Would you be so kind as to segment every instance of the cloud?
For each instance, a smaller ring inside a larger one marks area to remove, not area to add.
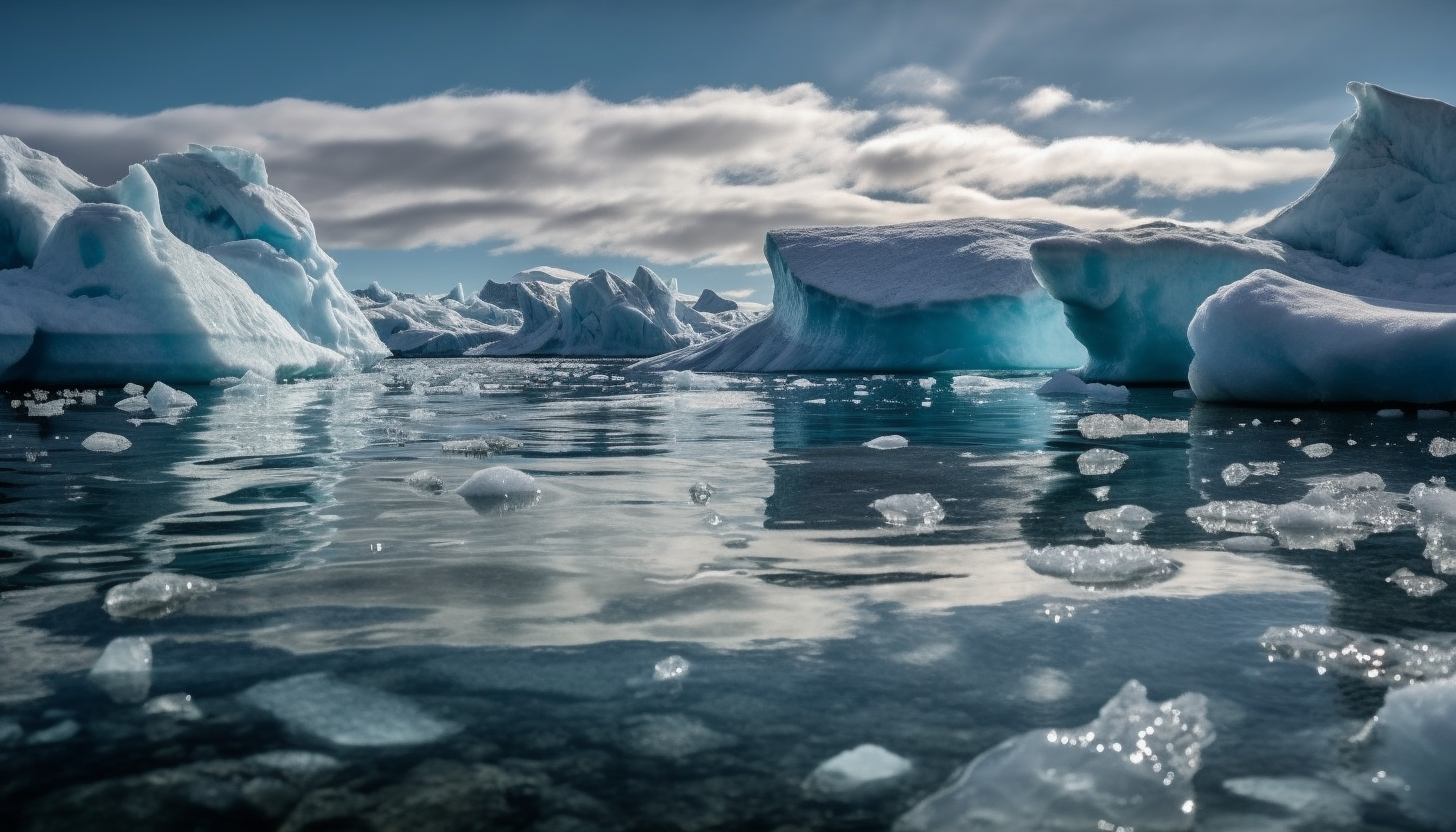
[[[943,101],[956,97],[960,92],[960,83],[949,75],[924,65],[913,64],[879,74],[872,79],[866,89],[871,93],[882,97],[936,101]]]
[[[1054,219],[1084,228],[1120,225],[1144,219],[1132,208],[1108,204],[1115,188],[1182,199],[1314,178],[1329,165],[1329,150],[1231,149],[1203,142],[1149,142],[1104,135],[1045,141],[1000,125],[960,123],[934,106],[863,108],[836,101],[811,84],[773,89],[705,88],[677,98],[609,102],[578,88],[555,92],[441,95],[370,108],[288,98],[249,106],[197,105],[137,116],[67,112],[0,104],[0,130],[56,155],[100,184],[123,176],[127,164],[197,143],[242,146],[264,155],[272,182],[298,196],[311,213],[326,247],[395,249],[487,243],[509,252],[551,248],[572,256],[624,256],[665,264],[761,265],[763,235],[770,228],[804,225],[882,224],[970,216]]]
[[[721,290],[716,291],[716,294],[729,299],[736,300],[745,300],[752,296],[756,290],[749,288],[739,288],[741,289]]]
[[[1115,103],[1107,101],[1077,98],[1069,91],[1060,87],[1047,85],[1039,87],[1018,101],[1016,106],[1023,118],[1030,120],[1043,119],[1059,111],[1070,107],[1092,112],[1102,112],[1115,108]]]

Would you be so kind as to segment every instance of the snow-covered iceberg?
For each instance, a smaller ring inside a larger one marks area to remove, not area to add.
[[[442,297],[390,292],[376,282],[366,289],[353,291],[354,300],[386,346],[395,356],[459,356],[470,350],[514,334],[522,324],[522,313],[513,309],[504,309],[482,299],[476,294],[467,294],[460,284]]]
[[[1338,126],[1330,139],[1336,160],[1314,188],[1248,236],[1160,223],[1132,229],[1061,235],[1031,245],[1032,269],[1051,295],[1065,304],[1068,324],[1089,352],[1082,375],[1089,380],[1161,382],[1183,381],[1195,351],[1188,328],[1200,306],[1218,290],[1258,270],[1270,269],[1298,282],[1400,308],[1403,303],[1456,305],[1456,140],[1456,108],[1439,101],[1406,97],[1371,84],[1353,83],[1347,87],[1357,103],[1357,112]],[[1284,329],[1302,326],[1309,336],[1322,327],[1349,335],[1350,310],[1375,327],[1365,313],[1372,304],[1351,300],[1339,305],[1326,298],[1319,306],[1327,315],[1319,319],[1285,306],[1286,315],[1301,315],[1300,322],[1262,306],[1260,338],[1274,335],[1292,349],[1295,337]],[[1357,384],[1349,370],[1338,371],[1352,379],[1343,382],[1329,375],[1300,383],[1302,389],[1320,390]],[[1406,330],[1403,337],[1380,343],[1365,341],[1367,350],[1390,354],[1409,345],[1416,333]],[[1410,389],[1389,391],[1397,398],[1423,402],[1424,379]],[[1249,312],[1251,307],[1220,302],[1205,317]],[[1328,352],[1330,335],[1300,344],[1317,353]],[[1301,370],[1288,365],[1259,372],[1294,379]],[[1235,350],[1226,354],[1248,369],[1251,353]],[[1350,399],[1350,394],[1318,393],[1319,400]],[[1215,355],[1199,361],[1210,378]],[[1229,397],[1207,386],[1199,397]],[[1264,360],[1281,361],[1271,349]],[[1228,321],[1205,326],[1233,327]],[[1352,398],[1379,398],[1370,392]]]
[[[388,354],[333,274],[334,263],[319,248],[308,213],[288,194],[267,184],[262,159],[241,149],[192,147],[186,154],[166,154],[143,165],[133,165],[124,179],[107,188],[96,187],[55,159],[12,138],[0,137],[0,377],[52,384],[120,382],[135,376],[165,377],[179,383],[254,372],[270,377],[322,375],[373,364]]]
[[[640,368],[724,371],[913,370],[1067,367],[1080,363],[1087,355],[1063,322],[1062,308],[1038,286],[1029,269],[1028,249],[1032,240],[1069,231],[1069,227],[1050,221],[1014,221],[976,218],[875,227],[820,227],[770,231],[765,240],[765,254],[776,284],[772,311],[759,321],[723,337],[637,364]]]

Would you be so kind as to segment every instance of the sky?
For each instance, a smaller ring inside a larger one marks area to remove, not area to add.
[[[0,131],[53,154],[100,185],[120,179],[129,164],[196,143],[243,146],[264,156],[272,183],[296,195],[308,209],[345,285],[442,293],[459,281],[472,290],[536,264],[626,274],[644,263],[693,294],[707,287],[767,303],[773,286],[761,253],[764,232],[786,226],[894,223],[965,216],[1038,217],[1092,229],[1166,218],[1245,230],[1304,192],[1330,163],[1329,131],[1354,109],[1344,83],[1367,80],[1404,93],[1456,102],[1450,33],[1456,32],[1456,2],[1334,0],[890,2],[612,2],[253,2],[243,5],[51,1],[7,10],[8,40],[0,55]]]

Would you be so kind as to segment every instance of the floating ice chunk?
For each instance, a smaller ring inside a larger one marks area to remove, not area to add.
[[[1443,830],[1456,829],[1456,790],[1451,789],[1456,780],[1456,755],[1451,754],[1456,745],[1456,678],[1424,682],[1388,692],[1375,722],[1376,743],[1373,763],[1386,776],[1373,778],[1393,792],[1405,812],[1421,822]]]
[[[936,379],[932,377],[923,378],[918,381],[921,388],[927,391],[931,390],[937,383]]]
[[[1326,443],[1316,443],[1303,446],[1302,450],[1304,454],[1310,458],[1324,458],[1330,456],[1333,451],[1333,447]]]
[[[1405,639],[1381,635],[1370,635],[1323,625],[1300,625],[1289,628],[1270,628],[1261,636],[1260,643],[1273,657],[1314,663],[1321,675],[1330,672],[1363,680],[1372,684],[1396,687],[1424,680],[1443,679],[1456,674],[1456,637],[1448,634],[1427,636],[1423,639]]]
[[[223,393],[225,398],[232,399],[254,397],[260,397],[268,395],[276,388],[276,384],[270,379],[252,370],[248,370],[236,383],[227,386]]]
[[[818,398],[816,399],[805,400],[803,404],[822,405],[827,404],[827,399],[823,398]]]
[[[1447,588],[1447,583],[1434,577],[1418,575],[1407,568],[1401,568],[1386,578],[1386,582],[1394,584],[1407,593],[1411,597],[1422,598],[1431,596]]]
[[[130,397],[139,397],[145,390],[144,386],[134,383],[128,382],[123,387],[123,392],[127,394]]]
[[[1375,416],[1382,418],[1401,418],[1404,416],[1404,412],[1398,408],[1385,408],[1377,411]]]
[[[1085,439],[1100,439],[1121,438],[1125,433],[1123,421],[1120,417],[1110,414],[1095,414],[1078,419],[1078,430]]]
[[[654,714],[628,718],[624,739],[631,750],[642,755],[670,759],[681,759],[691,755],[737,744],[737,738],[710,728],[698,719],[680,714]]]
[[[1434,571],[1440,574],[1456,574],[1456,493],[1439,483],[1428,484],[1418,483],[1410,489],[1409,500],[1415,510],[1417,531],[1426,544],[1424,555],[1432,561]]]
[[[878,450],[898,449],[908,446],[909,442],[906,438],[900,435],[885,435],[863,443],[863,446]]]
[[[1231,538],[1220,541],[1220,545],[1227,551],[1242,553],[1253,553],[1267,551],[1274,547],[1275,542],[1268,537],[1257,535],[1245,535]]]
[[[1451,417],[1451,411],[1436,409],[1418,409],[1416,415],[1418,419],[1442,419]]]
[[[441,449],[444,453],[478,457],[487,456],[508,452],[520,448],[523,444],[517,440],[508,437],[491,435],[471,439],[449,440],[441,442]]]
[[[196,721],[202,719],[203,713],[193,700],[191,694],[181,693],[175,693],[155,697],[147,701],[143,707],[143,713],[150,715],[160,715],[186,721]]]
[[[1189,693],[1159,704],[1148,701],[1144,686],[1131,680],[1103,707],[1094,722],[1071,730],[1045,729],[1022,734],[978,756],[951,784],[920,802],[895,823],[895,832],[971,832],[975,830],[1060,830],[1118,828],[1180,832],[1194,828],[1195,804],[1191,778],[1200,765],[1202,752],[1216,737],[1206,713],[1207,701],[1201,694]]]
[[[1113,543],[1122,543],[1140,540],[1141,530],[1151,523],[1155,515],[1150,511],[1138,505],[1125,505],[1118,508],[1101,510],[1087,513],[1084,517],[1085,521],[1090,528],[1103,532]]]
[[[112,640],[92,667],[89,676],[90,681],[105,692],[116,702],[125,704],[145,701],[151,684],[152,650],[146,639],[139,637],[120,637]]]
[[[82,441],[82,446],[89,451],[108,453],[115,453],[127,450],[132,444],[130,440],[123,436],[104,432],[96,432],[91,434]]]
[[[676,655],[672,655],[655,663],[652,676],[654,682],[676,682],[685,679],[691,671],[691,663],[683,657]]]
[[[1095,448],[1084,452],[1078,456],[1077,461],[1078,468],[1081,474],[1090,476],[1111,474],[1120,469],[1130,456],[1112,449],[1100,448]]]
[[[862,744],[850,750],[844,751],[821,763],[805,780],[803,786],[810,793],[832,796],[850,793],[881,785],[898,778],[909,772],[913,766],[910,761],[875,744]]]
[[[727,384],[726,380],[720,376],[699,374],[690,370],[670,371],[663,373],[663,380],[665,385],[679,390],[717,390],[725,388]],[[807,379],[798,379],[794,386],[813,386]],[[806,382],[800,385],[799,381]]]
[[[540,490],[534,478],[524,472],[505,466],[495,466],[475,472],[454,492],[467,499],[505,499],[539,494]]]
[[[1186,389],[1173,390],[1172,395],[1179,398],[1191,399],[1195,399],[1196,397],[1192,390],[1184,388]]]
[[[1286,444],[1293,448],[1298,448],[1302,446],[1303,442],[1301,438],[1296,437],[1291,439],[1287,440]]]
[[[1266,529],[1276,507],[1255,501],[1215,501],[1202,506],[1193,507],[1186,510],[1187,516],[1205,531],[1210,533],[1231,532],[1245,534],[1255,534]]]
[[[1440,437],[1435,437],[1431,442],[1428,448],[1428,451],[1433,457],[1442,458],[1456,454],[1456,441],[1454,441]]]
[[[146,399],[151,410],[159,416],[174,415],[174,411],[184,411],[197,405],[196,399],[184,392],[173,388],[160,381],[156,381],[146,395]]]
[[[717,491],[716,487],[711,484],[704,481],[699,481],[690,486],[689,491],[690,498],[695,504],[702,505],[707,504],[713,495]]]
[[[238,697],[245,703],[267,712],[295,731],[343,747],[381,747],[415,745],[432,742],[460,730],[458,725],[431,716],[409,700],[399,696],[341,681],[326,673],[312,673],[256,684]]]
[[[1129,392],[1127,387],[1095,383],[1087,383],[1069,371],[1061,370],[1053,373],[1047,382],[1036,391],[1038,395],[1046,396],[1061,395],[1081,395],[1104,401],[1122,401],[1128,398]]]
[[[216,591],[216,583],[208,579],[195,576],[157,572],[150,574],[136,581],[111,587],[106,594],[103,605],[106,612],[114,618],[156,618],[172,613],[193,599]]]
[[[931,495],[926,493],[892,495],[875,501],[869,505],[881,514],[887,523],[896,526],[914,525],[926,528],[933,528],[945,518],[945,513],[939,502]]]
[[[1224,468],[1220,474],[1225,484],[1231,487],[1240,485],[1248,479],[1252,472],[1248,467],[1240,463],[1234,463]]]
[[[799,388],[806,388],[818,386],[808,379],[806,378],[796,378],[791,382],[789,386]],[[692,371],[684,371],[688,373]],[[858,387],[862,388],[862,385]]]
[[[952,378],[952,391],[958,394],[973,394],[1017,387],[1014,383],[1000,379],[978,375],[957,375]]]
[[[1097,486],[1088,490],[1098,502],[1104,502],[1108,500],[1110,496],[1111,486]]]
[[[1076,584],[1097,585],[1119,584],[1141,581],[1159,580],[1170,577],[1176,572],[1179,564],[1167,558],[1159,551],[1142,544],[1120,543],[1110,543],[1092,547],[1071,544],[1032,549],[1026,555],[1027,565],[1035,572],[1052,577],[1062,578]]]
[[[24,402],[28,417],[53,417],[63,415],[66,403],[65,399],[56,399],[42,402],[26,400]]]
[[[1361,472],[1352,475],[1316,478],[1308,481],[1315,491],[1324,492],[1336,496],[1366,491],[1382,491],[1385,487],[1385,482],[1379,475],[1369,472]]]
[[[1280,472],[1280,463],[1276,462],[1250,462],[1249,465],[1253,476],[1277,476]]]
[[[404,480],[406,486],[419,493],[429,495],[437,495],[444,492],[444,480],[433,471],[426,469],[409,474]]]
[[[115,404],[116,408],[129,412],[137,412],[150,409],[150,404],[146,397],[139,395],[135,395],[128,398],[123,399]]]
[[[1342,829],[1355,827],[1361,820],[1360,806],[1357,798],[1338,786],[1325,780],[1305,777],[1244,777],[1226,780],[1223,784],[1224,789],[1235,795],[1281,807],[1299,818],[1299,828]]]

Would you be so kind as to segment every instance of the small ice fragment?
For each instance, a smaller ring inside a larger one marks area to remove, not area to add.
[[[150,715],[163,715],[186,721],[193,721],[200,720],[203,716],[201,709],[195,704],[191,695],[184,693],[175,693],[155,697],[147,701],[143,707],[143,713]]]
[[[1439,409],[1419,409],[1416,413],[1417,419],[1439,419],[1450,418],[1452,412]]]
[[[197,405],[197,401],[193,397],[158,380],[146,394],[146,399],[153,412],[160,416],[171,415],[174,410],[185,410]]]
[[[1253,476],[1277,476],[1280,472],[1280,463],[1276,462],[1250,462],[1249,465]]]
[[[108,694],[115,701],[123,704],[141,702],[145,700],[151,684],[152,650],[146,640],[140,637],[120,637],[112,640],[92,667],[89,676],[91,682]]]
[[[827,399],[823,398],[814,399],[807,400],[803,403],[805,404],[822,405],[827,404]]]
[[[1431,596],[1445,589],[1448,585],[1439,579],[1434,577],[1418,575],[1407,568],[1401,568],[1386,578],[1386,582],[1394,584],[1403,590],[1411,597],[1421,598]]]
[[[1261,420],[1255,418],[1251,420],[1250,424],[1255,427],[1261,426],[1262,424]]]
[[[1347,439],[1345,443],[1349,446],[1354,446],[1358,444],[1357,440],[1353,439]]]
[[[1222,470],[1221,476],[1225,484],[1231,487],[1241,485],[1251,474],[1250,468],[1240,463],[1233,463]]]
[[[459,726],[433,717],[406,698],[339,680],[326,673],[312,673],[254,685],[239,696],[243,702],[267,712],[295,731],[342,747],[380,747],[414,745],[432,742],[459,730]]]
[[[952,377],[952,391],[958,394],[965,394],[980,393],[1016,387],[1013,383],[999,379],[977,375],[961,375]]]
[[[663,380],[667,386],[681,390],[718,390],[726,387],[727,383],[723,378],[716,376],[699,374],[689,370],[668,371],[663,374]],[[798,379],[793,386],[813,386],[811,382],[804,379]]]
[[[655,663],[652,677],[654,682],[680,681],[689,675],[691,668],[691,662],[678,655],[672,655]]]
[[[82,441],[82,446],[89,451],[107,453],[115,453],[127,450],[132,444],[129,439],[120,435],[104,432],[95,432]]]
[[[844,751],[821,763],[806,779],[803,784],[804,791],[825,795],[839,795],[886,783],[902,776],[911,770],[912,762],[877,745],[863,744],[850,750]]]
[[[1442,458],[1456,454],[1456,442],[1445,438],[1437,437],[1431,441],[1428,451],[1433,457]]]
[[[132,397],[139,396],[144,392],[145,388],[139,384],[133,383],[128,383],[123,386],[123,392]]]
[[[1110,540],[1116,543],[1132,542],[1140,539],[1141,530],[1151,523],[1155,515],[1150,511],[1138,505],[1125,505],[1115,509],[1108,509],[1091,512],[1084,515],[1085,522],[1091,529],[1103,532]]]
[[[1077,466],[1082,475],[1104,475],[1113,473],[1120,469],[1130,456],[1112,449],[1100,448],[1094,448],[1080,454],[1077,459]]]
[[[813,382],[806,378],[797,378],[789,384],[793,387],[804,388],[817,386]]]
[[[441,449],[443,453],[478,457],[504,453],[521,447],[522,442],[508,437],[491,435],[471,439],[449,440],[441,442]]]
[[[1316,443],[1302,447],[1303,452],[1310,458],[1318,459],[1327,457],[1331,455],[1333,451],[1333,447],[1326,443]]]
[[[1303,443],[1301,438],[1296,437],[1291,439],[1287,440],[1287,445],[1293,448],[1297,448],[1301,447]]]
[[[928,391],[934,387],[937,383],[935,378],[923,378],[918,381],[921,388]]]
[[[1173,391],[1172,395],[1179,398],[1192,399],[1197,398],[1191,389],[1180,389]]]
[[[1301,423],[1302,419],[1298,417],[1290,419],[1291,424],[1297,425]]]
[[[1275,542],[1270,538],[1259,535],[1244,535],[1230,538],[1220,541],[1220,545],[1229,552],[1250,553],[1267,551],[1273,548]]]
[[[495,466],[475,472],[454,492],[465,499],[507,499],[541,493],[535,479],[524,472],[505,466]]]
[[[1081,395],[1088,396],[1096,400],[1111,401],[1125,401],[1129,395],[1129,389],[1123,386],[1094,383],[1087,383],[1069,371],[1061,370],[1053,373],[1047,382],[1037,389],[1036,393],[1043,396],[1062,395]]]
[[[869,505],[881,514],[889,525],[901,526],[913,524],[918,526],[932,528],[945,518],[945,513],[940,504],[928,493],[895,494],[875,501]]]
[[[1407,441],[1414,442],[1418,440],[1418,434],[1413,432],[1414,433],[1407,434],[1406,437]]]
[[[689,495],[693,503],[703,505],[707,504],[713,495],[718,490],[715,486],[705,481],[697,481],[689,489]]]
[[[138,412],[144,410],[150,409],[150,405],[147,399],[139,394],[119,401],[113,406],[127,412]]]
[[[1115,415],[1109,414],[1095,414],[1078,419],[1078,430],[1085,439],[1111,439],[1123,437],[1126,433],[1123,420]]]
[[[863,446],[878,450],[882,450],[897,449],[906,447],[909,443],[907,439],[900,435],[885,435],[863,443]]]
[[[157,618],[174,612],[192,599],[216,591],[216,583],[208,579],[190,575],[157,572],[148,575],[134,582],[121,584],[111,587],[106,594],[103,604],[105,611],[114,618]]]
[[[444,482],[442,478],[431,470],[425,469],[413,473],[407,476],[404,481],[407,487],[421,494],[436,495],[443,493],[444,489]]]
[[[27,411],[27,415],[31,417],[50,417],[59,416],[63,414],[66,403],[65,399],[56,399],[51,401],[39,402],[24,401]]]
[[[1376,412],[1376,416],[1382,418],[1400,418],[1404,416],[1404,412],[1398,408],[1387,408],[1385,409],[1381,409]]]
[[[1104,485],[1089,489],[1090,493],[1094,496],[1097,501],[1102,502],[1109,501],[1111,487]]]
[[[236,383],[228,385],[223,394],[225,399],[258,398],[269,395],[277,386],[272,379],[266,377],[252,370],[248,370]],[[220,380],[215,380],[211,383],[215,384]]]
[[[1126,543],[1108,543],[1093,547],[1071,544],[1033,549],[1026,554],[1026,564],[1038,574],[1065,579],[1073,583],[1090,585],[1127,583],[1132,581],[1157,580],[1172,576],[1179,565],[1164,556],[1157,550],[1142,544]]]

